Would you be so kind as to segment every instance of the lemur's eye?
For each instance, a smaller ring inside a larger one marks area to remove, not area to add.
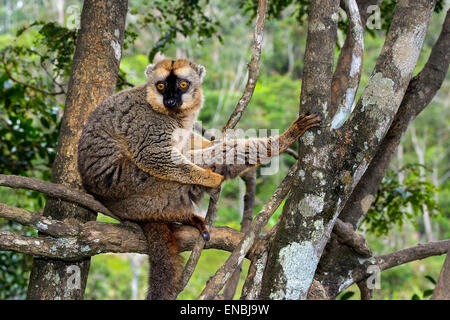
[[[159,91],[161,91],[165,89],[165,84],[161,82],[156,85],[156,86]]]
[[[183,89],[187,88],[189,84],[188,83],[187,81],[182,81],[179,83],[179,87]]]

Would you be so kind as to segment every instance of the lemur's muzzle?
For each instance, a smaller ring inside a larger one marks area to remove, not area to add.
[[[164,103],[165,107],[169,109],[173,109],[177,107],[178,107],[177,99],[173,98],[167,98],[169,99],[164,99]]]

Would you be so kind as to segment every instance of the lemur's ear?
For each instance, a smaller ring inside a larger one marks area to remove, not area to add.
[[[153,64],[149,64],[151,65],[148,65],[145,71],[145,74],[148,79],[150,75],[153,70],[155,65]]]
[[[196,70],[198,74],[200,81],[201,82],[203,82],[203,79],[206,73],[206,71],[205,67],[201,65],[197,65],[197,69]]]

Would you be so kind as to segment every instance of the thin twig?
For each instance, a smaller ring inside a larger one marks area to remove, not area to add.
[[[267,0],[259,0],[258,3],[256,23],[255,27],[253,40],[252,55],[250,63],[248,65],[249,70],[247,83],[242,96],[238,102],[228,121],[222,130],[223,135],[228,130],[235,127],[241,118],[252,97],[259,75],[260,69],[260,60],[263,36],[263,33],[267,8]]]
[[[135,87],[135,85],[127,81],[122,75],[118,74],[118,79],[122,82],[118,83],[118,86],[123,85],[125,85],[129,87]]]
[[[241,177],[245,183],[246,191],[244,197],[244,208],[242,216],[241,225],[241,232],[246,233],[250,227],[253,218],[253,214],[256,194],[256,171],[257,170],[253,169],[248,171],[241,175]],[[235,293],[238,285],[242,267],[242,264],[239,264],[230,278],[225,285],[222,295],[221,294],[220,299],[225,300],[231,300]]]
[[[284,153],[291,155],[294,159],[298,160],[299,157],[298,152],[297,152],[294,150],[290,148],[287,148]]]
[[[205,246],[205,241],[200,234],[196,241],[189,258],[183,270],[179,286],[178,294],[182,292],[188,283],[197,265],[199,259],[201,255],[202,251]],[[212,189],[209,193],[210,195],[210,199],[207,212],[205,218],[205,223],[208,229],[210,230],[215,219],[217,213],[218,203],[220,192],[220,187],[216,189]]]

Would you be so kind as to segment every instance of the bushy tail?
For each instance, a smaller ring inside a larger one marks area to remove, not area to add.
[[[150,270],[149,275],[149,290],[147,296],[147,300],[172,300],[176,298],[177,292],[177,287],[179,283],[181,273],[182,261],[178,251],[177,241],[169,225],[165,223],[155,222],[150,222],[142,225],[148,241]]]

